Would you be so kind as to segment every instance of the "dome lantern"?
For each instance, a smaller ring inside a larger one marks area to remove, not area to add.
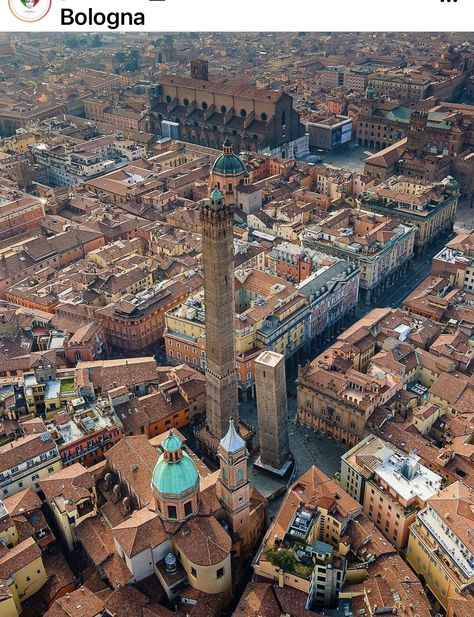
[[[181,439],[171,430],[162,444],[163,451],[159,457],[152,474],[152,486],[156,499],[158,510],[164,518],[183,520],[195,513],[197,507],[199,488],[199,473],[195,463],[187,452],[183,450]]]

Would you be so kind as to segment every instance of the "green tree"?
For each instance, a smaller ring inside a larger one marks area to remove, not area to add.
[[[268,556],[272,564],[286,571],[294,571],[296,563],[296,558],[293,552],[289,550],[285,549],[275,550],[273,549],[269,551]]]

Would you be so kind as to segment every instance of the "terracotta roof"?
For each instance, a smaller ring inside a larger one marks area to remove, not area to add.
[[[11,577],[17,572],[41,556],[41,551],[35,542],[33,538],[29,538],[10,549],[7,553],[0,557],[0,578],[7,579]]]
[[[157,513],[146,508],[134,512],[126,521],[111,530],[115,540],[121,547],[126,555],[131,558],[139,554],[148,547],[155,548],[167,540],[167,536],[162,522]]]
[[[149,598],[134,587],[128,585],[118,588],[108,597],[105,603],[105,608],[115,617],[143,617],[143,608],[149,604],[150,602]]]
[[[439,397],[441,400],[446,401],[451,405],[455,405],[462,394],[469,386],[469,381],[467,377],[459,374],[455,375],[442,372],[430,388],[430,395]]]
[[[45,601],[46,607],[51,605],[55,598],[63,593],[65,589],[75,584],[75,577],[66,560],[62,552],[52,553],[44,552],[42,557],[48,580],[40,591],[41,598]]]
[[[474,549],[474,542],[473,538],[474,530],[474,498],[472,489],[464,483],[457,481],[445,488],[429,500],[429,505],[454,532],[459,538],[472,552]]]
[[[115,550],[113,536],[110,528],[104,520],[98,516],[86,518],[75,527],[75,532],[78,539],[89,557],[96,567],[100,566],[105,561],[114,554]]]
[[[152,473],[158,458],[158,453],[150,444],[146,435],[126,436],[113,446],[105,455],[108,462],[112,469],[119,473],[121,477],[132,489],[137,496],[142,507],[154,503],[154,495],[151,486]]]
[[[82,587],[56,600],[49,610],[45,613],[44,617],[96,617],[101,614],[104,608],[104,601],[86,587]]]
[[[241,598],[233,614],[236,617],[280,617],[282,613],[278,600],[276,599],[272,584],[268,583],[261,583],[249,582],[245,588]]]
[[[3,499],[4,504],[11,516],[21,515],[40,509],[42,504],[36,492],[31,488],[27,488],[9,497]]]
[[[102,564],[102,568],[109,582],[114,588],[125,585],[132,580],[133,576],[122,558],[115,551],[113,555]]]
[[[273,544],[275,536],[283,538],[294,515],[301,503],[330,510],[333,516],[349,520],[361,512],[362,506],[345,492],[332,480],[313,465],[299,478],[295,481],[286,494],[279,511],[275,518],[274,522],[267,534],[269,547]]]
[[[174,75],[160,75],[160,82],[166,86],[172,85],[193,88],[201,92],[203,88],[208,91],[222,94],[226,94],[249,99],[253,99],[268,102],[277,102],[283,95],[282,91],[253,88],[231,83],[225,84],[211,81],[203,82],[202,80]]]
[[[22,464],[31,459],[47,453],[51,450],[56,449],[56,444],[52,438],[43,440],[40,434],[36,433],[23,436],[18,438],[14,441],[6,444],[0,447],[0,471],[5,471]]]
[[[386,168],[392,165],[401,158],[407,148],[407,138],[403,138],[403,139],[372,155],[367,158],[364,163],[369,165],[373,165]]]
[[[394,606],[394,593],[401,597],[397,609],[397,616],[402,617],[412,617],[415,613],[422,617],[431,617],[430,604],[421,584],[411,569],[397,553],[379,557],[368,566],[368,578],[362,583],[345,585],[344,592],[348,592],[352,597],[352,608],[355,614],[359,614],[360,609],[364,608],[368,613],[368,608],[364,600],[365,593],[371,612],[390,612]]]
[[[91,474],[79,463],[75,463],[67,467],[40,481],[40,485],[48,502],[54,501],[61,512],[65,512],[76,508],[77,503],[93,495],[92,489],[96,486]]]
[[[202,566],[210,566],[215,565],[225,560],[230,554],[232,542],[230,536],[214,517],[196,517],[186,522],[174,536],[175,544],[191,563]]]
[[[153,381],[157,379],[156,367],[156,362],[152,356],[146,357],[95,361],[87,362],[79,362],[76,367],[76,383],[79,388],[83,387],[87,389],[91,383],[95,387],[104,391],[123,385],[129,387],[134,385]]]

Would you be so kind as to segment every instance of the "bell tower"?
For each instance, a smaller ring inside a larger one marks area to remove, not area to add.
[[[220,442],[218,450],[221,472],[216,487],[217,495],[224,507],[231,531],[239,536],[245,548],[248,543],[248,534],[250,502],[250,487],[247,469],[248,454],[246,444],[235,428],[233,418],[229,423],[229,428],[227,433]]]

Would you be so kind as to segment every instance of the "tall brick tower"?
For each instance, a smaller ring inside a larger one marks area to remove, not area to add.
[[[202,240],[202,249],[204,277],[206,343],[206,410],[207,426],[212,435],[219,440],[228,432],[230,418],[238,425],[238,385],[236,372],[234,306],[234,255],[233,232],[233,211],[224,201],[222,193],[216,188],[211,195],[210,201],[201,208]]]
[[[289,453],[289,440],[287,416],[288,415],[285,367],[285,357],[281,354],[267,350],[261,353],[255,360],[255,371],[258,419],[260,446],[260,458],[258,462],[261,466],[273,468],[269,470],[284,475],[287,469],[286,464],[290,462]]]

